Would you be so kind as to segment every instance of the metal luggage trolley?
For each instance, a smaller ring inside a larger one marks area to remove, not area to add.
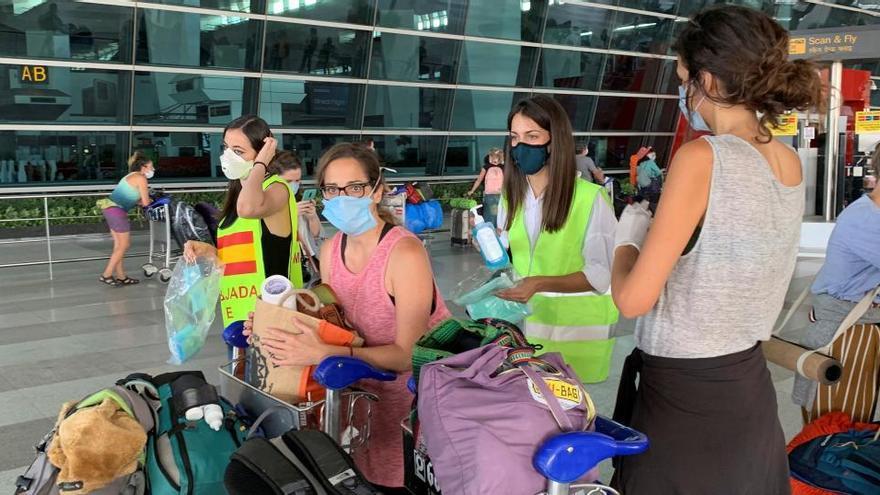
[[[292,429],[307,428],[314,425],[313,417],[317,418],[318,428],[328,434],[332,439],[349,452],[365,446],[369,440],[369,429],[373,403],[380,399],[376,395],[352,388],[360,380],[394,381],[396,374],[376,369],[362,360],[341,356],[325,358],[315,369],[312,377],[327,389],[325,399],[294,405],[283,401],[235,377],[235,361],[220,367],[220,384],[222,395],[242,409],[245,414],[256,418],[255,425],[262,428],[267,437],[276,437]],[[346,430],[353,423],[355,410],[362,404],[367,414],[365,424],[359,426],[360,434],[354,439],[343,438]],[[341,421],[345,412],[347,421]]]
[[[145,208],[145,213],[147,217],[149,226],[149,250],[147,263],[142,265],[142,269],[145,276],[149,278],[158,273],[158,278],[162,283],[166,283],[171,279],[172,273],[171,264],[172,260],[171,255],[171,241],[170,208],[171,198],[166,196],[158,198]],[[163,249],[159,250],[154,249],[156,239],[157,223],[164,223],[164,238]],[[164,263],[160,268],[153,264],[153,260],[161,260],[164,259]]]

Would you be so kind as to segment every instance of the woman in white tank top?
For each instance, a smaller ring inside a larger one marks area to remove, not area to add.
[[[776,395],[758,342],[768,339],[793,272],[804,201],[800,161],[792,149],[772,139],[769,128],[785,110],[819,107],[823,92],[816,68],[806,61],[787,61],[788,33],[764,13],[732,5],[702,11],[684,28],[676,44],[682,110],[694,129],[714,134],[685,144],[673,159],[655,220],[643,206],[628,206],[621,219],[616,240],[612,284],[613,299],[624,316],[640,317],[636,330],[636,349],[625,364],[615,417],[646,433],[652,444],[648,453],[623,460],[615,477],[625,494],[702,494],[773,495],[790,493],[783,432],[777,416]]]

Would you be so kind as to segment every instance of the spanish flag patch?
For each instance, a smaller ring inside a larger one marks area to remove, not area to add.
[[[221,262],[225,264],[224,273],[225,276],[256,273],[257,269],[253,232],[249,231],[245,231],[222,236],[218,238],[218,256]]]

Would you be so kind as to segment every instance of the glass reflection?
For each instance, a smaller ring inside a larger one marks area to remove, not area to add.
[[[375,5],[375,0],[266,0],[267,14],[325,21],[372,25]]]
[[[466,29],[465,34],[475,36],[534,42],[539,41],[547,2],[526,0],[492,0],[494,1],[470,2],[468,6]]]
[[[507,117],[514,104],[527,97],[529,93],[523,92],[481,91],[456,89],[453,115],[452,131],[489,131],[494,130],[505,131],[507,124]]]
[[[153,73],[137,72],[135,78],[134,107],[134,124],[196,125],[224,125],[237,116],[254,112],[255,109],[245,102],[254,100],[251,95],[255,93],[256,81],[243,78],[214,76],[193,74]]]
[[[114,132],[89,132],[19,131],[0,131],[0,184],[5,185],[68,181],[108,181],[119,178],[124,171],[128,148],[128,133]]]
[[[121,71],[22,65],[0,65],[0,122],[67,123],[100,124],[128,124],[130,107],[128,103],[131,92],[131,72]]]
[[[464,29],[467,0],[379,0],[376,21],[377,26],[388,27],[457,34],[462,34]]]
[[[610,42],[614,19],[617,11],[598,8],[589,8],[578,5],[556,3],[549,7],[543,39],[543,43],[573,46],[578,46],[598,48],[607,48]]]
[[[277,22],[268,24],[264,71],[291,72],[318,75],[364,77],[365,57],[370,36],[370,32],[353,30],[310,26]]]
[[[50,0],[46,1],[24,1],[0,0],[0,55],[17,57],[82,60],[131,63],[131,42],[134,10],[130,7]]]
[[[383,86],[369,86],[367,90],[366,109],[364,119],[364,128],[422,128],[438,130],[446,130],[448,126],[448,120],[453,90],[415,87]]]
[[[383,32],[375,32],[373,43],[370,78],[377,79],[408,81],[425,81],[450,83],[454,81],[456,62],[459,55],[460,41],[428,37],[420,37]]]
[[[219,157],[222,152],[222,135],[218,133],[184,132],[134,132],[132,139],[132,150],[139,150],[151,157],[156,167],[156,175],[160,178],[182,178],[199,177],[224,178],[219,163]],[[227,118],[226,123],[233,119]]]
[[[138,33],[136,53],[137,63],[176,66],[211,67],[232,69],[259,70],[262,22],[234,16],[221,16],[138,9]]]
[[[461,59],[461,66],[458,82],[464,84],[480,84],[500,86],[517,86],[526,87],[531,86],[536,57],[538,56],[539,48],[495,44],[467,41],[463,44]]]
[[[260,114],[270,125],[292,127],[353,128],[359,127],[361,109],[363,105],[363,84],[348,84],[319,81],[297,81],[262,79],[260,100]]]
[[[595,53],[560,50],[543,49],[541,55],[536,82],[536,87],[549,87],[594,90],[598,89],[601,82],[601,74],[605,55]]]

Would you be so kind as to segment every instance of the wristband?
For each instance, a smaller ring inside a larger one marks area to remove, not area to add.
[[[259,164],[264,166],[264,169],[268,170],[268,166],[264,162],[260,161],[255,161],[254,163],[254,167],[255,166]]]

